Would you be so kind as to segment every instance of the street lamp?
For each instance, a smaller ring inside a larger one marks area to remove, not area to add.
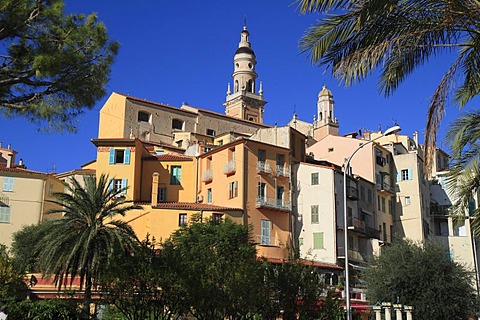
[[[361,149],[367,145],[382,137],[397,133],[402,129],[397,125],[389,128],[382,134],[376,138],[362,144],[351,154],[351,156],[345,159],[344,168],[343,178],[344,196],[344,236],[344,243],[345,265],[345,290],[346,312],[346,320],[351,320],[350,297],[349,270],[348,247],[348,234],[347,232],[348,228],[347,205],[347,173],[350,168],[350,163],[355,154]]]

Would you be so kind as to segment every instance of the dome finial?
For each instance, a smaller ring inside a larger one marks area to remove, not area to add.
[[[246,13],[244,16],[244,23],[243,30],[247,30],[247,22]]]

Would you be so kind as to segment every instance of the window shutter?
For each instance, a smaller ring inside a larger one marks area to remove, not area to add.
[[[178,167],[177,170],[177,176],[178,184],[182,183],[181,182],[181,167]]]
[[[16,180],[12,177],[5,177],[4,180],[3,191],[14,191],[14,180]]]
[[[114,164],[115,162],[115,149],[111,148],[110,150],[109,159],[109,164]]]
[[[397,175],[397,182],[401,181],[401,170],[398,170]]]
[[[122,183],[121,186],[123,190],[122,189],[122,194],[126,194],[127,183],[127,179],[122,179]]]
[[[238,195],[238,183],[236,180],[234,183],[234,196],[237,197]]]
[[[124,164],[130,164],[130,156],[131,152],[129,148],[127,148],[126,150],[125,148],[124,159]]]
[[[413,178],[412,169],[408,169],[408,180],[412,180]]]
[[[324,247],[323,231],[319,233],[314,233],[313,235],[314,245],[314,249],[323,249]]]
[[[110,179],[108,184],[108,188],[109,192],[111,190],[113,190],[113,179]]]

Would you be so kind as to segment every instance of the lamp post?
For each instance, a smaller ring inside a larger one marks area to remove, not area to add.
[[[367,145],[382,137],[397,133],[402,129],[397,125],[394,126],[389,128],[382,134],[374,139],[368,141],[360,145],[349,157],[345,159],[344,167],[343,180],[344,201],[343,205],[344,213],[344,243],[345,265],[345,290],[346,312],[346,320],[351,320],[350,297],[349,269],[348,246],[348,231],[347,200],[347,174],[349,170],[351,161],[355,154],[361,149]]]

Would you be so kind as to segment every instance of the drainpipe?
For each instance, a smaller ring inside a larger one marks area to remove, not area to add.
[[[247,193],[248,189],[247,185],[248,181],[248,175],[247,177],[248,171],[247,172],[248,166],[248,149],[245,141],[243,149],[243,173],[242,171],[243,187],[242,197],[243,209],[242,207],[243,223],[244,225],[248,225],[248,219],[246,211],[247,209]]]

